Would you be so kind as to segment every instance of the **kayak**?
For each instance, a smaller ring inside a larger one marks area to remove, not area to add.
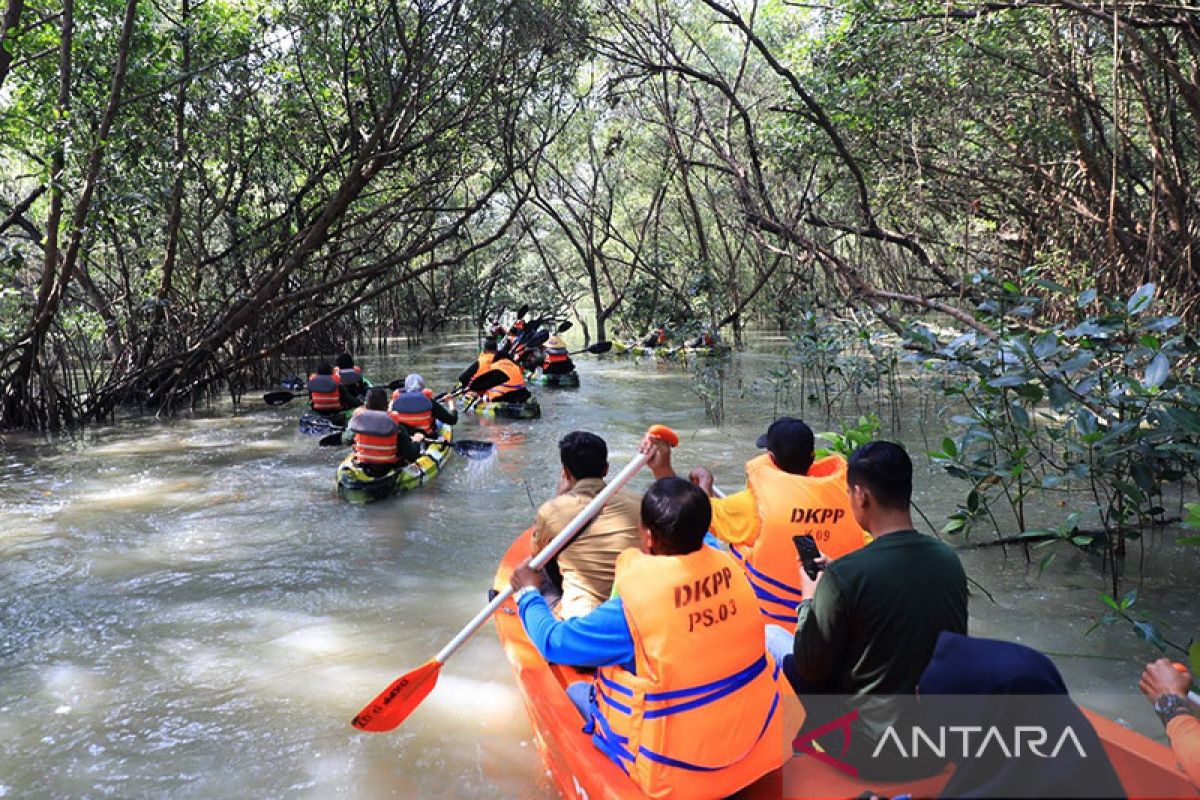
[[[566,694],[566,685],[592,677],[571,667],[547,664],[525,634],[515,603],[510,599],[494,615],[499,638],[512,668],[533,729],[533,737],[550,776],[562,797],[593,800],[644,797],[631,778],[595,748],[589,735],[582,732],[582,717]],[[936,797],[953,772],[949,767],[933,777],[901,783],[863,782],[822,761],[801,754],[736,795],[742,800],[778,800],[782,798],[854,798],[869,790],[888,798],[907,793],[915,797]],[[1094,726],[1129,798],[1195,797],[1197,792],[1180,770],[1170,749],[1085,708],[1084,713]],[[508,586],[511,571],[529,558],[532,528],[517,538],[500,562],[493,585],[498,591]]]
[[[303,413],[299,420],[299,431],[304,434],[322,436],[330,433],[336,429],[345,427],[353,410],[353,408],[335,412],[325,412],[307,411]]]
[[[398,493],[412,490],[436,477],[453,451],[452,442],[452,427],[440,425],[438,437],[425,445],[423,453],[416,461],[377,477],[370,476],[355,461],[353,455],[348,455],[339,466],[336,475],[336,486],[339,497],[353,504],[364,504],[383,499]]]
[[[580,380],[578,372],[573,371],[565,374],[559,373],[555,373],[551,374],[541,373],[534,375],[529,373],[526,377],[526,382],[541,385],[550,388],[576,388],[580,386]]]
[[[540,418],[541,414],[540,406],[535,398],[521,402],[496,402],[481,400],[470,406],[471,411],[484,417],[520,420]]]

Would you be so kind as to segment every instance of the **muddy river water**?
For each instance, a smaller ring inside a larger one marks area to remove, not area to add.
[[[780,340],[764,337],[727,367],[723,380],[725,419],[711,424],[687,368],[645,360],[580,358],[580,390],[539,390],[544,416],[537,422],[464,421],[455,436],[497,442],[497,456],[484,462],[455,459],[436,481],[414,493],[362,508],[342,504],[333,493],[333,472],[343,452],[296,432],[304,401],[268,408],[251,393],[238,408],[221,404],[175,420],[132,419],[64,438],[6,434],[0,450],[0,797],[552,797],[515,686],[492,628],[485,628],[444,670],[436,690],[398,731],[387,735],[358,734],[348,724],[354,713],[399,674],[427,660],[479,609],[501,553],[557,483],[557,438],[577,428],[605,436],[614,471],[632,458],[640,435],[651,422],[667,423],[681,434],[677,465],[709,464],[725,488],[740,488],[742,469],[777,402],[762,378],[779,365]],[[1097,559],[1065,549],[1043,575],[1014,548],[963,551],[967,571],[996,601],[973,589],[970,622],[974,634],[1017,640],[1051,653],[1074,693],[1095,708],[1150,735],[1162,736],[1156,719],[1136,688],[1140,666],[1156,652],[1122,627],[1084,633],[1102,610],[1096,596],[1106,588]],[[1140,585],[1145,609],[1180,640],[1200,629],[1200,550],[1174,548],[1169,535],[1153,534],[1144,541],[1144,578],[1132,558],[1126,586]],[[364,359],[370,375],[386,380],[419,370],[434,389],[446,388],[474,354],[475,338],[463,334],[396,355]],[[938,526],[965,490],[928,463],[910,408],[900,408],[901,429],[884,432],[911,445],[917,466],[917,501]],[[817,430],[838,423],[809,414]]]

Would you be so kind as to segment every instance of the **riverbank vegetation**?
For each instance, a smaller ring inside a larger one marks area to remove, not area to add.
[[[747,324],[762,323],[793,332],[795,362],[773,378],[776,401],[866,415],[903,381],[953,402],[952,431],[931,454],[966,490],[945,531],[1102,548],[1112,579],[1110,599],[1119,608],[1119,564],[1132,537],[1190,515],[1200,466],[1200,396],[1195,389],[1200,139],[1200,27],[1184,4],[990,3],[837,0],[822,6],[769,0],[332,0],[294,4],[216,0],[4,0],[0,46],[0,428],[62,429],[109,418],[126,404],[164,413],[278,378],[282,358],[419,337],[454,322],[478,325],[524,303],[575,319],[588,341],[641,332],[662,320],[708,324],[738,343]],[[1031,524],[1025,511],[1032,497],[1081,494],[1098,509],[1102,531],[1081,530],[1070,514],[1054,525]],[[718,422],[724,386],[705,372],[696,392]]]

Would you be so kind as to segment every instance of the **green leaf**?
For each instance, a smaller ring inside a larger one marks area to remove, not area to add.
[[[1103,603],[1114,610],[1121,610],[1116,600],[1106,593],[1101,593],[1100,598]]]
[[[1138,635],[1146,641],[1152,643],[1161,651],[1165,651],[1167,647],[1167,643],[1152,623],[1144,621],[1133,621],[1133,626]]]
[[[1138,598],[1138,590],[1135,588],[1127,592],[1120,602],[1120,610],[1126,610],[1132,607],[1136,602]]]
[[[1097,296],[1097,290],[1094,288],[1089,288],[1081,293],[1077,298],[1077,306],[1081,308],[1086,306],[1094,302]]]
[[[960,518],[951,518],[943,527],[941,531],[944,534],[951,534],[962,530],[965,526],[965,520]]]
[[[1158,353],[1151,361],[1147,367],[1142,380],[1142,386],[1147,389],[1157,389],[1164,383],[1169,374],[1170,368],[1170,363],[1166,356],[1162,353]]]
[[[1085,547],[1089,546],[1093,543],[1094,539],[1092,536],[1082,535],[1070,537],[1072,544],[1081,547]]]
[[[1132,294],[1127,302],[1126,307],[1129,314],[1136,314],[1148,308],[1155,295],[1156,288],[1154,283],[1146,283],[1141,286]]]
[[[958,447],[954,440],[949,437],[945,437],[942,442],[943,450],[948,456],[952,458],[958,456]]]
[[[1180,537],[1175,540],[1177,544],[1188,546],[1200,546],[1200,536],[1186,536],[1184,537]]]
[[[1052,552],[1047,555],[1040,560],[1038,566],[1038,570],[1039,576],[1045,572],[1045,571],[1054,560],[1057,554]]]

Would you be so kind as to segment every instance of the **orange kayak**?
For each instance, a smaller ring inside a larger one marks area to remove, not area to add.
[[[547,664],[526,636],[514,602],[509,599],[494,616],[498,634],[516,678],[531,724],[536,745],[555,785],[562,796],[576,800],[611,800],[644,796],[629,777],[593,746],[590,735],[583,733],[580,715],[564,691],[566,685],[592,677],[570,667]],[[1186,798],[1200,796],[1178,767],[1169,748],[1086,709],[1086,715],[1100,737],[1129,798]],[[889,797],[907,793],[917,797],[934,797],[949,777],[951,767],[940,775],[918,781],[893,784],[872,782],[869,786],[811,757],[797,756],[782,768],[739,793],[738,798],[764,800],[785,798],[855,798],[867,789]],[[530,557],[530,531],[526,531],[509,547],[494,577],[497,590],[507,586],[512,570]]]

